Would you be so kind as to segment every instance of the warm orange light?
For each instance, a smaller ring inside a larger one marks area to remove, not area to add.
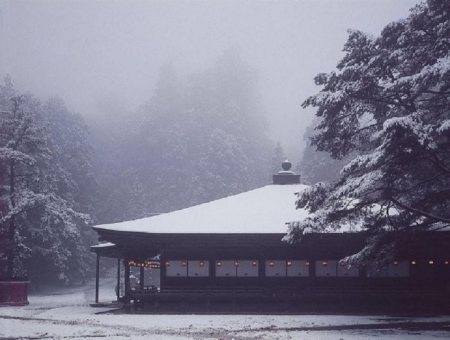
[[[155,269],[159,269],[161,265],[159,264],[161,263],[149,261],[145,261],[142,265],[143,267]],[[167,266],[171,265],[170,264],[170,262],[168,261],[164,264]]]
[[[292,261],[287,261],[287,266],[290,267],[292,266]]]

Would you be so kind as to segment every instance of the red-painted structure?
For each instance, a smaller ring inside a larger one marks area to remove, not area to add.
[[[29,282],[25,281],[0,281],[0,306],[21,306],[29,304],[28,300],[28,296]]]

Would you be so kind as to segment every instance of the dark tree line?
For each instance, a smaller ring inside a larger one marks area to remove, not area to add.
[[[99,209],[99,221],[108,222],[147,216],[152,213],[162,213],[206,202],[252,189],[269,183],[272,157],[275,147],[267,135],[267,125],[259,96],[256,72],[241,59],[239,53],[229,50],[209,70],[180,79],[170,62],[163,66],[153,95],[138,111],[117,115],[121,128],[112,133],[104,119],[99,120],[93,129],[93,135],[100,139],[97,143],[101,151],[96,160],[97,172],[102,173],[100,187],[104,203]],[[103,107],[104,116],[108,116],[108,110],[113,108]]]
[[[92,257],[87,247],[97,242],[90,228],[92,224],[115,222],[149,216],[155,213],[167,212],[249,190],[269,183],[272,157],[279,167],[280,160],[273,155],[274,146],[267,136],[267,127],[258,91],[256,72],[241,59],[237,51],[229,51],[223,55],[211,69],[180,80],[171,64],[164,65],[154,92],[147,102],[134,111],[127,110],[116,96],[105,96],[97,102],[102,116],[89,120],[89,128],[81,116],[68,111],[61,99],[53,98],[42,103],[32,95],[20,93],[15,89],[9,76],[0,87],[0,228],[1,277],[8,279],[27,276],[34,283],[57,282],[70,283],[83,280],[92,274]],[[277,146],[276,154],[282,153],[281,146]]]

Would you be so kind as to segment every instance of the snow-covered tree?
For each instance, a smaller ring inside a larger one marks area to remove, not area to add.
[[[132,219],[183,208],[248,190],[267,183],[272,143],[267,136],[264,113],[261,109],[256,74],[242,59],[237,51],[227,51],[209,70],[189,75],[185,81],[180,80],[173,65],[169,63],[163,64],[155,89],[148,102],[135,111],[124,112],[116,96],[103,103],[100,108],[105,116],[93,126],[93,138],[97,151],[95,167],[102,199],[98,205],[98,216],[101,223]],[[115,105],[106,105],[109,101]]]
[[[214,67],[200,74],[196,74],[189,79],[186,100],[187,115],[191,123],[193,133],[188,134],[192,141],[192,154],[197,155],[192,161],[194,179],[191,198],[193,203],[199,203],[235,194],[261,186],[269,182],[267,174],[270,168],[270,159],[273,145],[267,136],[267,127],[264,112],[261,107],[256,73],[242,58],[238,50],[232,49],[225,52],[218,60]]]
[[[50,278],[68,281],[75,275],[81,278],[87,268],[83,267],[86,262],[86,250],[81,241],[81,234],[79,226],[88,221],[89,216],[75,210],[77,184],[74,179],[72,166],[80,166],[70,148],[76,148],[84,142],[78,138],[78,144],[64,144],[64,140],[75,139],[67,132],[74,131],[73,127],[58,131],[64,125],[52,126],[56,121],[53,116],[57,111],[50,112],[50,107],[57,108],[50,103],[44,107],[32,95],[20,95],[14,90],[11,80],[7,78],[4,86],[0,86],[0,175],[0,201],[1,207],[0,224],[5,245],[2,257],[6,257],[6,277],[36,274]],[[58,111],[64,115],[68,112]]]
[[[2,209],[0,219],[2,238],[4,243],[2,257],[6,257],[6,277],[11,278],[16,275],[23,274],[23,269],[18,255],[29,250],[23,243],[23,238],[19,233],[21,223],[20,218],[26,214],[28,210],[41,206],[45,198],[38,190],[32,190],[40,185],[40,175],[37,163],[44,161],[48,154],[45,141],[42,137],[42,128],[36,122],[39,112],[37,107],[38,103],[31,98],[16,95],[10,79],[6,77],[5,86],[0,87],[1,112],[0,127],[0,144],[1,188],[0,197]]]
[[[318,184],[309,188],[299,197],[297,205],[310,211],[313,215],[306,220],[292,224],[287,238],[292,241],[298,240],[305,233],[338,229],[343,225],[355,225],[367,231],[367,246],[359,253],[347,258],[353,264],[377,263],[381,265],[388,259],[395,256],[401,247],[412,247],[415,235],[419,232],[440,230],[450,225],[450,86],[450,1],[430,0],[412,9],[409,18],[391,23],[386,26],[379,37],[372,37],[359,31],[350,31],[348,40],[344,48],[345,56],[337,66],[337,70],[328,74],[320,74],[314,79],[323,89],[303,103],[304,107],[317,107],[317,116],[322,119],[311,142],[321,151],[326,151],[336,158],[341,158],[353,153],[357,155],[342,169],[340,181],[331,185]]]
[[[137,175],[137,162],[145,155],[140,155],[136,147],[138,143],[136,138],[138,130],[142,121],[132,112],[128,111],[120,94],[112,93],[100,97],[97,101],[98,113],[90,117],[89,125],[91,133],[90,138],[95,156],[93,160],[93,171],[98,187],[98,198],[94,204],[97,223],[108,223],[121,221],[127,219],[142,217],[142,212],[136,212],[139,206],[135,200],[133,192],[140,184]],[[130,213],[131,209],[135,213]]]
[[[95,242],[95,238],[89,225],[91,220],[89,215],[95,213],[93,206],[96,190],[96,182],[93,175],[92,162],[92,149],[89,143],[87,128],[81,116],[71,113],[66,107],[63,101],[58,98],[53,98],[42,104],[42,123],[45,127],[46,137],[46,142],[50,152],[45,169],[47,182],[45,185],[48,191],[53,193],[59,201],[50,208],[46,205],[41,209],[37,209],[33,213],[35,217],[41,221],[45,219],[46,223],[40,223],[38,228],[35,227],[36,220],[32,219],[33,223],[26,231],[34,231],[28,235],[32,255],[25,262],[29,276],[36,281],[43,278],[52,279],[58,278],[61,282],[72,282],[76,280],[84,280],[91,271],[93,258],[88,251],[88,246]]]

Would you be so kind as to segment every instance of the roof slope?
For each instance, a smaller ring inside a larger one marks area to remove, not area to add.
[[[98,225],[93,228],[119,231],[169,234],[182,233],[229,234],[242,234],[246,233],[257,234],[281,234],[287,232],[286,222],[297,221],[304,218],[309,214],[304,210],[295,208],[296,193],[306,189],[305,185],[297,184],[293,185],[270,185],[243,193],[184,209],[147,218],[111,224]]]

